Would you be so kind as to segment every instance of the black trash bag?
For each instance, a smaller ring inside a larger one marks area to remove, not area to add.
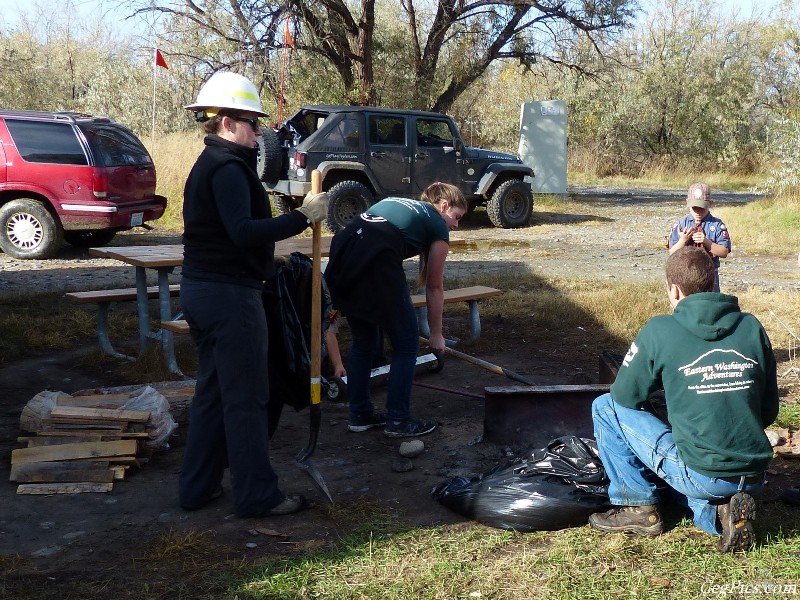
[[[472,479],[457,477],[436,486],[431,493],[435,500],[464,516],[494,527],[524,532],[557,530],[586,524],[590,515],[611,508],[607,492],[609,483],[594,440],[570,436],[565,436],[551,441],[546,448],[534,450],[528,459],[516,458]]]
[[[312,260],[302,253],[294,252],[287,260],[276,257],[275,274],[263,287],[262,296],[269,332],[268,370],[270,395],[268,403],[269,435],[274,434],[284,403],[298,411],[310,406],[310,360]],[[331,308],[331,301],[323,280],[322,311],[323,338]],[[323,357],[327,351],[323,342]]]

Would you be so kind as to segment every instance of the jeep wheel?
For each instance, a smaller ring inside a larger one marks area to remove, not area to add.
[[[22,259],[40,259],[52,257],[63,245],[63,230],[61,225],[40,201],[24,198],[8,202],[0,208],[0,247],[7,255]]]
[[[373,204],[373,194],[367,187],[360,183],[353,181],[343,181],[333,186],[328,192],[329,200],[327,216],[324,224],[331,232],[335,233],[347,226],[355,217],[363,212]]]
[[[504,228],[515,228],[525,226],[531,218],[533,207],[533,197],[530,185],[521,180],[514,179],[503,182],[495,191],[487,204],[487,212],[490,220],[494,226]]]
[[[87,248],[97,246],[103,246],[111,242],[114,238],[117,232],[114,230],[96,230],[94,231],[64,231],[64,237],[65,241],[72,246],[78,248]]]
[[[261,135],[257,137],[258,147],[257,174],[262,181],[273,183],[279,180],[282,168],[283,155],[282,154],[282,146],[277,134],[271,127],[264,127]]]
[[[270,197],[276,210],[280,214],[287,214],[297,207],[299,205],[293,201],[291,197],[280,195],[274,194]]]

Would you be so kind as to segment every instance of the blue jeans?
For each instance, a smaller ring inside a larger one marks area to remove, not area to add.
[[[609,393],[595,399],[592,406],[594,429],[600,455],[610,481],[609,496],[612,504],[620,506],[658,505],[658,495],[651,473],[655,474],[678,493],[680,503],[691,510],[695,525],[709,533],[718,534],[716,506],[741,489],[752,495],[759,495],[763,487],[763,477],[757,482],[742,485],[738,477],[722,479],[701,474],[687,467],[679,455],[669,426],[647,411],[630,409],[615,403]]]
[[[403,294],[398,295],[392,308],[393,319],[379,325],[351,315],[347,316],[352,338],[352,346],[349,352],[347,367],[347,375],[350,419],[370,415],[374,409],[369,392],[369,380],[374,358],[378,355],[382,346],[381,334],[385,333],[391,342],[392,354],[388,383],[386,406],[387,418],[391,420],[404,421],[410,419],[410,396],[419,345],[419,338],[417,317],[411,301],[410,294],[407,287]]]

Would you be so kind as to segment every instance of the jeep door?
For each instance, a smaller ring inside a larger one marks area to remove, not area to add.
[[[431,117],[416,117],[414,124],[412,170],[412,186],[414,193],[418,195],[431,184],[438,181],[453,184],[463,190],[462,175],[463,160],[457,154],[455,150],[455,141],[457,134],[450,119],[439,119]]]
[[[408,196],[412,194],[410,172],[410,151],[407,142],[407,125],[405,117],[393,115],[371,114],[367,116],[368,122],[368,155],[369,167],[380,188],[378,192],[381,196],[395,195]]]

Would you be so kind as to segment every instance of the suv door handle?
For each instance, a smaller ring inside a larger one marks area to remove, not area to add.
[[[422,153],[417,153],[413,156],[417,159],[425,158],[429,157],[429,154],[428,153],[420,152]]]
[[[380,152],[372,151],[370,154],[371,157],[383,157],[387,154],[384,152]]]

